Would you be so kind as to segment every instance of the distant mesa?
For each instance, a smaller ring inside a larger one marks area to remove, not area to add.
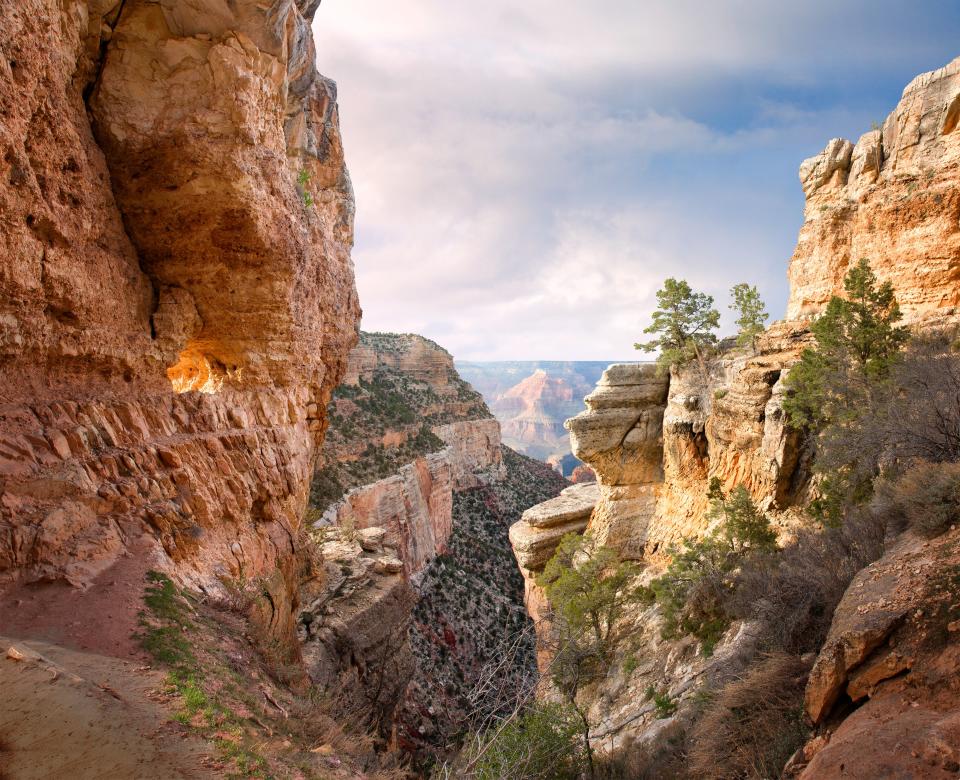
[[[507,361],[485,362],[457,361],[456,366],[460,375],[482,394],[493,414],[501,423],[503,442],[515,450],[548,463],[568,479],[582,463],[571,452],[568,432],[564,428],[564,421],[584,410],[583,398],[592,391],[594,386],[611,361]],[[587,473],[582,471],[579,480],[586,481]]]

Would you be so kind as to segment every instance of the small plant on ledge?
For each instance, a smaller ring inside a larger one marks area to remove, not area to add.
[[[304,206],[309,208],[313,206],[315,202],[311,194],[307,189],[310,179],[310,173],[305,169],[301,169],[298,174],[297,180],[298,190],[301,196]]]

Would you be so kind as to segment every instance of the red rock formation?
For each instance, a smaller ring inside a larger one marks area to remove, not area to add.
[[[857,574],[835,613],[829,636],[811,672],[806,692],[806,710],[813,722],[831,726],[826,735],[808,744],[804,756],[810,761],[800,777],[812,779],[842,775],[844,765],[862,777],[955,777],[960,768],[960,606],[956,599],[960,568],[956,530],[926,542],[907,533],[884,557]],[[836,704],[841,699],[863,705],[847,714]]]
[[[574,484],[592,482],[596,481],[596,474],[591,467],[584,464],[578,465],[580,466],[575,467],[568,480]]]
[[[5,256],[0,304],[0,575],[9,580],[62,579],[82,586],[145,534],[157,540],[158,565],[213,589],[221,576],[267,574],[275,630],[289,637],[297,540],[316,444],[324,432],[326,404],[345,367],[359,315],[350,258],[353,204],[339,137],[334,86],[316,73],[309,18],[294,3],[124,2],[28,0],[0,5],[0,100],[3,105],[0,250]]]
[[[538,369],[532,374],[497,397],[491,406],[492,410],[501,421],[504,440],[516,449],[536,457],[545,458],[552,453],[561,455],[569,451],[567,437],[563,428],[563,421],[582,407],[581,399],[567,380],[561,377],[551,377],[544,369]]]

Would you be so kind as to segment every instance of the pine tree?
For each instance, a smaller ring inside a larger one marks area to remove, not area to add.
[[[897,361],[909,336],[908,328],[896,324],[902,316],[890,282],[879,284],[866,259],[862,259],[845,275],[844,286],[847,297],[833,296],[822,314],[810,325],[817,347],[804,349],[798,364],[791,369],[786,381],[789,393],[784,402],[784,409],[792,425],[797,428],[818,429],[861,408],[872,384],[883,380]]]
[[[739,315],[736,324],[738,328],[737,343],[740,347],[752,345],[755,339],[765,328],[764,324],[769,315],[756,287],[744,283],[740,283],[731,288],[731,295],[734,302],[728,307]]]
[[[719,327],[719,313],[713,306],[714,298],[704,293],[694,292],[686,281],[669,278],[664,281],[664,287],[656,293],[659,308],[653,313],[651,325],[644,329],[644,333],[659,334],[653,341],[634,344],[635,348],[647,352],[660,351],[657,363],[661,370],[668,370],[671,366],[684,363],[696,358],[704,371],[706,353],[717,341],[714,331]]]

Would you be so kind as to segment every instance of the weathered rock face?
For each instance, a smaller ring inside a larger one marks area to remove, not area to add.
[[[600,496],[599,486],[594,482],[573,485],[564,489],[558,496],[525,511],[519,521],[510,527],[509,536],[518,563],[525,574],[541,570],[553,554],[562,537],[568,533],[583,533]]]
[[[334,86],[316,73],[309,24],[315,4],[186,2],[182,0],[109,2],[29,0],[0,6],[2,146],[0,197],[3,294],[0,300],[0,457],[3,476],[0,522],[0,576],[28,580],[61,578],[82,586],[144,533],[157,538],[161,566],[210,589],[223,577],[269,575],[275,631],[290,637],[299,528],[317,443],[326,424],[324,410],[345,365],[359,315],[350,258],[353,204],[338,133]]]
[[[317,577],[302,583],[303,605],[297,628],[305,666],[314,684],[329,694],[333,713],[349,720],[361,720],[372,726],[389,718],[408,683],[414,663],[408,638],[411,614],[416,598],[396,549],[388,544],[382,528],[356,532],[328,527],[318,545],[324,563]]]
[[[646,537],[644,524],[654,517],[658,489],[663,479],[663,418],[667,397],[668,377],[658,373],[654,365],[614,364],[605,371],[595,391],[586,397],[587,410],[567,422],[574,454],[594,469],[599,486],[600,500],[591,520],[590,529],[599,545],[609,544],[623,550],[624,555],[637,555]]]
[[[828,740],[814,740],[804,751],[810,762],[800,777],[812,779],[842,774],[842,766],[855,767],[860,775],[875,777],[954,777],[960,766],[960,606],[956,599],[960,575],[957,531],[927,542],[906,534],[883,558],[858,573],[836,611],[829,636],[813,668],[806,692],[806,711],[814,723],[836,726]],[[840,701],[862,705],[845,717]]]
[[[398,474],[353,490],[324,513],[321,524],[345,528],[363,529],[377,527],[384,529],[390,541],[398,550],[408,574],[416,574],[436,555],[444,549],[451,532],[453,479],[451,465],[445,452],[428,455],[402,467]]]
[[[323,514],[320,524],[354,528],[379,527],[385,529],[392,544],[398,548],[408,574],[416,574],[435,556],[443,551],[451,534],[453,491],[477,486],[503,476],[503,465],[497,420],[484,419],[458,422],[436,427],[433,431],[447,446],[402,466],[396,474],[350,491]]]
[[[842,281],[848,267],[865,257],[882,280],[890,280],[907,320],[933,320],[955,316],[960,302],[960,238],[956,217],[960,196],[957,184],[960,173],[960,133],[956,133],[960,116],[960,58],[941,69],[918,76],[904,90],[902,99],[880,128],[866,133],[854,144],[842,139],[832,139],[821,154],[804,162],[799,173],[806,197],[805,220],[789,270],[791,290],[786,319],[798,319],[818,312],[834,293],[842,291]]]
[[[447,395],[456,396],[459,376],[456,372],[452,355],[435,342],[417,334],[365,333],[361,334],[360,342],[350,354],[344,384],[357,385],[362,380],[368,382],[373,381],[377,368],[387,368],[407,375],[413,380],[430,386],[433,391],[442,396]]]
[[[694,365],[672,373],[663,427],[664,483],[644,544],[649,552],[706,531],[709,481],[717,477],[726,492],[742,484],[765,510],[783,510],[796,503],[803,494],[807,473],[800,462],[800,436],[786,426],[781,404],[786,374],[808,340],[804,329],[783,323],[775,325],[759,338],[753,350],[730,352],[708,364],[706,376]]]

